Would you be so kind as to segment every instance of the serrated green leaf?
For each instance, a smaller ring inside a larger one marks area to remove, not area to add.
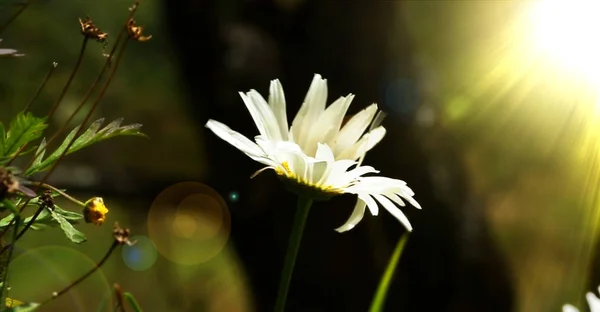
[[[2,128],[0,140],[0,155],[4,159],[7,157],[13,157],[23,145],[28,143],[40,137],[43,131],[48,126],[45,122],[45,118],[39,118],[30,113],[25,113],[20,112],[10,124],[9,130],[5,132],[3,126]],[[3,160],[4,164],[7,160]]]
[[[104,118],[100,118],[92,123],[88,129],[82,134],[77,138],[73,145],[74,146],[79,146],[88,142],[93,139],[104,122]]]
[[[21,305],[10,307],[9,308],[7,311],[8,312],[27,312],[34,311],[41,306],[40,305],[39,303],[28,302],[30,303],[25,303]],[[7,303],[8,305],[8,300],[10,299],[7,299]]]
[[[38,216],[35,221],[30,228],[33,230],[41,230],[53,227],[57,227],[62,226],[59,221],[54,218],[51,213],[49,209],[44,209]],[[82,214],[76,212],[65,210],[56,205],[55,205],[54,209],[54,213],[58,214],[65,220],[72,225],[79,224],[84,217]],[[0,219],[0,229],[8,226],[15,216],[12,214]],[[28,224],[34,216],[30,216],[23,221],[23,224]],[[31,202],[27,205],[38,205],[40,204],[32,203]],[[38,200],[38,198],[36,198],[31,201]]]
[[[85,217],[81,214],[76,212],[65,210],[55,205],[54,210],[57,213],[63,216],[66,220],[71,221],[76,221],[81,220]],[[69,222],[73,224],[78,223],[76,222]]]
[[[78,132],[79,126],[70,132],[60,146],[49,156],[44,160],[40,162],[37,166],[33,165],[23,174],[26,176],[41,171],[51,166],[55,162],[59,159],[60,155],[64,152],[71,141],[75,136]],[[74,148],[72,145],[70,149]]]
[[[82,134],[76,138],[66,154],[70,154],[91,145],[99,142],[117,136],[131,135],[132,136],[147,136],[140,132],[141,124],[135,124],[119,127],[123,119],[118,119],[112,122],[105,127],[101,129],[100,128],[105,119],[102,118],[92,123],[88,129]],[[50,156],[36,164],[34,164],[23,174],[26,176],[49,169],[51,165],[55,163],[77,133],[80,125],[69,133],[63,142]]]
[[[41,163],[46,151],[45,148],[47,143],[45,138],[43,138],[34,156],[36,156],[33,163],[32,162],[32,166],[39,166]]]
[[[52,216],[59,224],[64,233],[67,237],[67,238],[73,242],[78,244],[86,241],[87,240],[84,234],[74,228],[73,225],[60,214],[53,211],[52,213],[51,211]]]
[[[45,209],[39,214],[34,223],[34,225],[37,224],[48,223],[48,221],[52,221],[53,220],[50,214],[47,209]],[[7,227],[14,218],[14,214],[11,214],[0,220],[0,228]],[[30,216],[23,221],[24,224],[30,223],[33,217],[34,216]],[[57,227],[59,223],[54,222]]]

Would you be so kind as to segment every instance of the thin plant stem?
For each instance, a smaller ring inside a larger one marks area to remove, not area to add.
[[[47,83],[54,72],[58,65],[58,63],[54,62],[53,62],[45,78],[40,86],[23,111],[25,114],[30,109],[33,103],[38,97],[41,93]]]
[[[27,113],[30,108],[35,100],[39,95],[45,86],[58,64],[54,62],[51,67],[41,85],[38,89],[35,94],[31,99],[23,111],[23,113]],[[6,166],[10,166],[14,160],[18,157],[23,150],[27,147],[28,143],[23,144],[19,149],[7,163]]]
[[[21,217],[18,210],[10,200],[4,198],[3,202],[4,206],[11,210],[14,216],[15,224],[13,230],[13,240],[8,250],[9,252],[4,269],[2,273],[2,283],[0,287],[0,311],[4,309],[6,300],[5,296],[9,271],[10,263],[12,259],[14,250],[14,246],[16,241],[19,229],[18,229],[21,222]]]
[[[45,182],[52,173],[58,164],[67,153],[80,134],[82,133],[86,123],[88,122],[90,118],[111,82],[117,69],[119,61],[122,59],[122,56],[128,40],[126,40],[123,44],[120,52],[115,63],[113,70],[103,88],[100,92],[96,100],[90,109],[84,120],[73,137],[73,138],[66,147],[57,160],[48,171],[40,182],[39,181],[40,185],[44,184]],[[35,221],[43,209],[40,207],[32,217],[30,221],[26,224],[17,237],[19,240],[24,234],[31,226]],[[40,188],[36,186],[36,192]],[[0,255],[2,254],[2,250],[0,250]]]
[[[129,304],[135,312],[142,312],[142,308],[141,307],[136,300],[132,294],[128,292],[125,292],[123,295],[126,300],[127,300]]]
[[[85,203],[82,202],[78,200],[64,192],[58,189],[51,185],[34,181],[29,182],[33,185],[34,185],[54,191],[67,199],[80,206],[85,207]]]
[[[58,108],[60,104],[72,82],[74,77],[78,71],[82,62],[85,50],[87,46],[89,39],[86,35],[84,37],[80,51],[77,59],[76,64],[68,79],[66,84],[63,88],[57,100],[52,107],[48,114],[48,120],[50,120]]]
[[[127,25],[128,21],[132,18],[139,4],[139,1],[136,1],[132,7],[128,16],[126,20],[125,25],[122,30],[119,34],[111,51],[108,56],[106,61],[103,66],[100,73],[94,82],[88,90],[83,99],[78,106],[69,117],[67,121],[59,128],[47,142],[47,143],[43,148],[36,152],[24,170],[25,172],[30,167],[38,156],[57,138],[65,130],[68,125],[77,114],[82,108],[89,98],[104,75],[105,71],[110,67],[111,61],[122,39],[127,32]]]
[[[126,40],[122,45],[113,68],[108,79],[99,94],[98,97],[90,109],[84,120],[71,140],[59,157],[39,183],[41,184],[45,183],[56,167],[57,165],[67,153],[77,138],[83,131],[85,125],[89,120],[111,82],[117,69],[128,42],[130,40]],[[34,214],[18,235],[17,240],[21,238],[36,220],[43,210],[41,206]],[[21,208],[21,212],[25,208],[30,199],[28,199]],[[0,250],[0,256],[7,249],[7,245]],[[39,184],[33,192],[37,192],[40,188]],[[4,232],[0,235],[0,239],[4,233]]]
[[[21,6],[21,8],[10,17],[5,23],[0,26],[0,34],[18,17],[30,4],[32,0],[29,0]]]
[[[113,287],[114,287],[115,291],[115,295],[117,303],[117,304],[114,310],[115,312],[117,311],[122,312],[126,312],[126,310],[124,304],[123,292],[122,291],[120,285],[119,285],[115,283]]]
[[[312,199],[307,197],[300,196],[298,199],[297,208],[293,223],[292,231],[289,240],[279,287],[275,308],[275,312],[280,312],[284,311],[289,288],[300,244],[302,238],[303,232],[312,203]]]
[[[115,239],[107,252],[101,260],[89,271],[60,291],[53,293],[51,297],[40,304],[40,306],[48,303],[64,294],[84,280],[99,269],[108,259],[119,244],[119,242]]]
[[[391,284],[396,268],[398,264],[403,251],[408,239],[410,232],[406,232],[398,241],[384,273],[381,279],[370,307],[369,312],[379,312],[383,309],[388,290]]]

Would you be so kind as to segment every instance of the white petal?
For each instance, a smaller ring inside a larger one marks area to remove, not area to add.
[[[277,154],[275,158],[280,165],[278,166],[281,170],[285,170],[282,163],[287,162],[289,168],[293,174],[297,179],[305,181],[307,176],[307,160],[305,154],[299,153],[285,151]]]
[[[405,204],[399,196],[392,192],[386,192],[388,193],[384,193],[384,195],[394,202],[400,206],[405,206]]]
[[[261,135],[270,140],[281,140],[281,136],[277,120],[271,108],[260,94],[256,90],[251,90],[245,94],[241,92],[239,93],[243,100]]]
[[[264,150],[265,154],[269,155],[273,155],[283,151],[295,153],[302,153],[302,151],[298,145],[292,142],[286,141],[272,141],[265,138],[259,135],[255,137],[256,143]]]
[[[360,184],[361,182],[360,180],[362,175],[372,173],[379,173],[379,171],[370,166],[360,166],[344,173],[340,177],[336,177],[335,182],[347,188],[349,188],[354,185]],[[351,192],[354,193],[356,192]]]
[[[386,129],[382,126],[377,128],[366,134],[356,143],[349,146],[344,150],[337,154],[337,159],[351,159],[355,160],[360,158],[382,140],[386,133]]]
[[[422,209],[422,208],[419,203],[410,196],[403,196],[410,204],[416,208],[421,209]]]
[[[256,171],[256,172],[252,174],[250,178],[252,179],[264,171],[268,169],[273,169],[274,171],[275,167],[271,166],[266,166],[268,167],[265,167]]]
[[[328,171],[329,163],[325,161],[317,161],[312,164],[313,169],[312,170],[312,176],[310,182],[309,180],[310,183],[318,186],[321,185],[323,178],[327,173]]]
[[[573,306],[569,304],[565,304],[563,307],[563,312],[579,312],[579,310]]]
[[[306,141],[304,145],[305,149],[304,150],[307,155],[314,155],[318,143],[335,143],[334,139],[338,133],[346,112],[354,96],[350,94],[347,98],[341,97],[332,104],[322,113],[318,116],[318,120],[312,125]]]
[[[591,292],[589,292],[586,294],[586,298],[590,307],[590,311],[593,312],[600,312],[600,300],[596,295]]]
[[[370,211],[370,212],[373,216],[377,216],[379,211],[379,207],[377,203],[370,195],[366,194],[358,194],[359,199],[365,201]]]
[[[357,193],[361,192],[376,193],[381,193],[385,191],[390,191],[405,192],[405,190],[410,190],[406,185],[405,181],[378,176],[368,176],[366,177],[361,177],[357,183],[351,187]]]
[[[329,162],[333,162],[334,160],[334,156],[331,150],[327,144],[318,143],[317,146],[317,151],[315,157],[317,160],[321,160]]]
[[[305,177],[304,181],[307,183],[312,183],[313,179],[313,171],[315,162],[314,161],[310,159],[306,159],[305,162],[305,166],[306,170]]]
[[[317,122],[320,115],[325,109],[327,94],[327,87],[326,80],[321,78],[320,74],[315,74],[304,101],[301,107],[293,121],[290,132],[293,136],[293,140],[297,143],[304,149],[307,140],[309,139],[311,127]]]
[[[330,167],[330,171],[324,184],[329,185],[336,187],[347,187],[344,183],[346,181],[344,178],[344,173],[352,166],[357,162],[350,160],[339,160],[332,163]]]
[[[320,172],[321,166],[319,169],[315,169],[314,173],[315,175],[313,179],[316,185],[321,185],[326,182],[329,175],[333,166],[334,161],[334,156],[330,148],[325,144],[318,143],[317,151],[315,157],[315,159],[318,161],[327,163],[322,173]],[[320,177],[317,176],[320,174]]]
[[[380,203],[384,206],[385,209],[389,212],[403,224],[408,231],[412,231],[412,227],[409,221],[400,209],[395,206],[390,200],[385,197],[381,195],[373,194],[372,196]]]
[[[205,126],[215,133],[218,137],[232,145],[247,155],[254,160],[270,166],[275,164],[275,162],[268,158],[257,144],[253,142],[239,133],[231,129],[227,126],[217,121],[213,120],[209,120]]]
[[[276,119],[277,119],[278,124],[282,140],[288,140],[288,124],[286,110],[286,102],[284,93],[283,88],[281,84],[278,79],[276,79],[271,81],[268,102]]]
[[[352,180],[357,179],[357,178],[369,173],[379,173],[379,171],[374,168],[370,166],[361,166],[353,169],[345,173],[345,174],[347,178]]]
[[[324,134],[323,139],[319,142],[324,142],[330,144],[335,143],[334,139],[336,138],[338,134],[342,124],[343,120],[350,105],[354,98],[354,94],[350,94],[345,97],[341,97],[329,106],[325,111],[321,119],[329,121],[332,126],[328,132]]]
[[[344,232],[349,230],[355,227],[356,224],[361,221],[364,215],[366,203],[363,201],[359,199],[356,204],[354,209],[351,215],[345,224],[335,230],[338,232]]]
[[[337,137],[336,143],[334,147],[334,154],[336,155],[336,159],[340,159],[337,155],[343,151],[348,147],[356,143],[365,131],[373,119],[377,110],[377,104],[372,104],[355,115],[348,121],[340,131]]]

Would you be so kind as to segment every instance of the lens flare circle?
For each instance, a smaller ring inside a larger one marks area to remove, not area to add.
[[[11,289],[8,297],[23,301],[39,302],[49,298],[53,292],[58,291],[62,289],[94,267],[96,263],[84,254],[74,249],[60,246],[45,246],[29,250],[15,258],[10,265],[9,275]],[[101,308],[103,299],[100,295],[112,290],[102,270],[98,270],[86,280],[62,296],[47,304],[45,308],[49,311],[100,311],[112,311],[111,307]]]
[[[148,215],[148,233],[158,252],[171,261],[179,264],[192,265],[209,261],[221,252],[229,239],[231,222],[229,210],[225,201],[215,190],[201,183],[195,182],[182,182],[171,186],[161,192],[153,202]]]
[[[153,266],[156,261],[157,257],[157,251],[155,245],[151,239],[145,236],[135,236],[131,238],[131,241],[135,242],[135,244],[130,246],[125,244],[122,249],[122,257],[124,262],[127,266],[133,270],[138,271],[143,271],[147,270]]]

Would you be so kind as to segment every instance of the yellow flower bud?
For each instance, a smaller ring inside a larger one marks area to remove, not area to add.
[[[106,219],[106,214],[110,211],[106,207],[101,197],[94,197],[85,202],[85,207],[83,211],[84,218],[86,223],[92,223],[96,225],[102,225]]]

